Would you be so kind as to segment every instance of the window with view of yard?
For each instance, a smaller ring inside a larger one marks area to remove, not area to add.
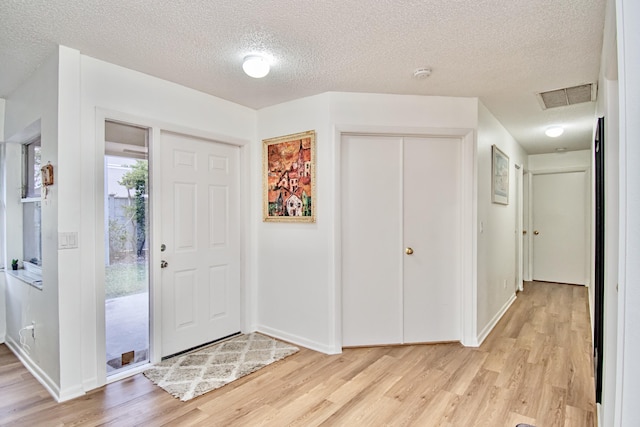
[[[31,142],[23,145],[23,183],[22,187],[23,219],[23,261],[38,266],[42,265],[41,213],[41,190],[42,186],[41,173],[41,144],[40,137]]]

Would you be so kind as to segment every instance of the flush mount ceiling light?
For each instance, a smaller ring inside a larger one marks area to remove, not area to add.
[[[545,134],[549,137],[554,138],[558,137],[563,134],[564,130],[565,129],[561,126],[552,126],[548,128],[547,128],[545,132]]]
[[[244,58],[243,67],[244,72],[251,77],[256,78],[260,78],[264,77],[268,74],[270,70],[270,66],[266,58],[259,55],[249,55]]]

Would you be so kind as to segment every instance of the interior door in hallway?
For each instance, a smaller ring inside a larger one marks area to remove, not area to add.
[[[170,355],[229,335],[240,331],[240,236],[239,213],[239,147],[178,134],[163,132],[161,137],[162,189],[161,228],[163,249],[162,292],[162,356]]]
[[[587,279],[587,231],[586,220],[587,200],[586,196],[587,182],[587,175],[585,171],[573,172],[538,174],[533,175],[532,201],[533,217],[533,280],[584,285]]]
[[[351,135],[342,137],[342,240],[343,346],[351,346],[460,340],[460,218],[461,212],[460,160],[461,140],[445,138],[411,138],[388,136]]]

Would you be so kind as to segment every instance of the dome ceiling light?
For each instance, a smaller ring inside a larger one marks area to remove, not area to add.
[[[266,58],[262,56],[258,55],[249,55],[244,58],[243,67],[244,72],[249,76],[255,78],[260,78],[264,77],[268,74],[270,70],[270,66]]]
[[[564,132],[564,128],[561,126],[552,126],[548,128],[547,128],[545,132],[545,133],[548,137],[555,138],[561,136]]]

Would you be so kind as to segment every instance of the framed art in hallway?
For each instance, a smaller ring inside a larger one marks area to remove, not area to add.
[[[315,178],[315,130],[298,133],[263,140],[263,221],[268,222],[315,222],[316,203]]]
[[[509,157],[495,145],[492,145],[492,202],[494,203],[508,205],[509,201]]]

